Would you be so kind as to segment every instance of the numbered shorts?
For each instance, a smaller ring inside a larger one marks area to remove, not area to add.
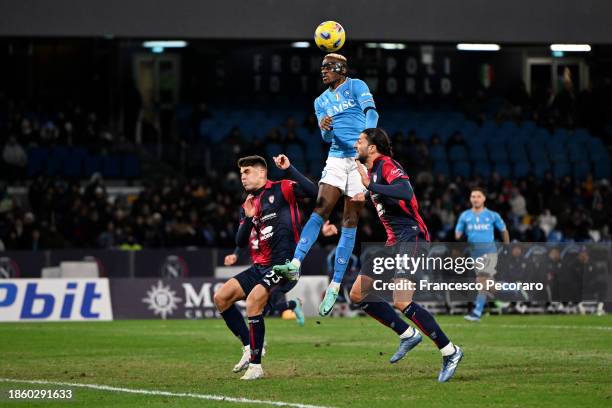
[[[354,158],[350,158],[328,157],[319,184],[323,183],[339,188],[344,195],[352,198],[359,193],[364,193],[367,191],[361,181],[361,177],[357,169],[357,166]]]
[[[266,288],[270,292],[279,290],[283,293],[287,293],[296,285],[297,281],[289,281],[285,278],[279,276],[274,273],[271,266],[265,267],[253,265],[251,267],[234,276],[247,296],[253,289],[256,285],[260,284]]]

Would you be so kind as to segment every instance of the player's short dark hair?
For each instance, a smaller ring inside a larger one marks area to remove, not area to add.
[[[257,167],[262,167],[267,170],[267,164],[266,160],[262,157],[257,155],[251,155],[253,156],[249,156],[243,157],[238,159],[237,164],[239,168],[252,166]]]
[[[378,152],[383,155],[392,156],[392,151],[391,142],[389,137],[387,133],[381,128],[369,128],[362,131],[366,136],[369,145],[373,145],[376,146]]]
[[[483,187],[477,186],[473,187],[472,187],[470,191],[471,193],[475,191],[477,191],[481,193],[485,197],[487,196],[486,191]]]

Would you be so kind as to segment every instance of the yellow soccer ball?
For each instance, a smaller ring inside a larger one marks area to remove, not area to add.
[[[340,23],[333,21],[325,21],[318,26],[315,32],[314,39],[317,47],[323,51],[328,53],[337,51],[344,45],[346,37],[345,30]]]

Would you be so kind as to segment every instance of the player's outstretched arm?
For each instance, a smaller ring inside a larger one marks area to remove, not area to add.
[[[393,183],[389,185],[385,185],[373,183],[369,183],[368,190],[372,192],[380,194],[397,199],[403,200],[410,201],[414,195],[412,187],[407,179],[396,179]]]
[[[294,188],[295,196],[316,198],[318,193],[317,186],[309,179],[305,176],[291,164],[289,159],[286,155],[282,154],[272,158],[279,169],[287,171],[289,178],[297,182],[298,189]]]

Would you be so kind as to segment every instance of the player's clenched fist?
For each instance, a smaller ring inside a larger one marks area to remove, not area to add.
[[[286,155],[282,154],[279,155],[272,158],[274,159],[275,164],[279,169],[284,170],[288,169],[289,168],[291,164],[289,159]]]
[[[237,255],[235,254],[231,254],[224,257],[224,265],[226,266],[230,266],[236,263],[237,261]]]

